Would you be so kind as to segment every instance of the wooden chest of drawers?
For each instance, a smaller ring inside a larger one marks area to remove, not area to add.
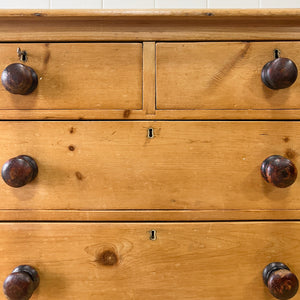
[[[0,161],[2,169],[0,212],[0,280],[5,283],[0,298],[19,299],[125,299],[234,299],[300,299],[297,278],[300,274],[300,256],[298,252],[300,229],[300,187],[297,173],[300,142],[300,84],[296,74],[300,64],[300,10],[227,11],[223,10],[88,11],[0,11],[0,61],[2,84],[0,88]]]

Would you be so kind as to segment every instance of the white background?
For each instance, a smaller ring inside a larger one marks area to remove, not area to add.
[[[132,9],[171,8],[300,8],[300,0],[0,0],[0,8],[11,9],[74,9],[101,9],[99,8],[110,9],[114,8],[119,9],[125,8]]]

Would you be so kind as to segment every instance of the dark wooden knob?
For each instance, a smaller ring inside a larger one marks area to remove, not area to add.
[[[32,295],[34,291],[39,285],[39,276],[37,271],[33,267],[26,265],[21,265],[14,269],[10,275],[5,279],[3,286],[5,296],[10,300],[29,300]]]
[[[290,270],[285,264],[278,262],[273,262],[266,266],[263,271],[263,280],[265,284],[268,288],[270,292],[275,298],[283,300],[289,299],[293,297],[297,293],[299,284],[296,276]]]
[[[281,58],[281,57],[273,60],[264,65],[261,74],[261,78],[263,82],[268,88],[276,90],[277,89],[282,89],[290,87],[296,80],[298,74],[297,67],[293,61],[287,58]]]
[[[281,188],[285,188],[289,186],[294,183],[297,177],[297,169],[293,162],[286,158],[279,155],[272,155],[264,160],[261,166],[261,173],[263,177],[267,182],[271,183],[277,187]]]
[[[34,70],[28,66],[24,65],[20,63],[14,63],[6,67],[2,73],[1,79],[2,83],[6,90],[13,94],[18,94],[25,95],[29,94],[34,91],[38,84],[38,77]]]
[[[21,155],[7,161],[2,168],[2,177],[5,182],[9,185],[16,188],[21,187],[32,181],[36,177],[38,173],[38,167],[34,159],[29,156],[25,155]]]

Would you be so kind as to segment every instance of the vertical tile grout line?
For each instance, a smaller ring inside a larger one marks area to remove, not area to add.
[[[261,0],[258,0],[258,7],[261,8]]]
[[[52,9],[52,0],[49,0],[49,8]]]
[[[210,8],[209,5],[210,7],[209,3],[209,0],[206,0],[206,8]]]
[[[103,0],[100,0],[100,9],[103,9]]]

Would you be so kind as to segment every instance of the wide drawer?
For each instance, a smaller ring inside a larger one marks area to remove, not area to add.
[[[18,60],[17,51],[18,47],[27,53],[28,60],[24,64],[30,67],[37,73],[39,83],[35,91],[28,95],[21,95],[11,94],[1,84],[0,91],[0,109],[12,109],[16,110],[23,109],[41,110],[76,109],[142,109],[142,43],[40,43],[34,44],[0,44],[0,68],[1,72],[9,65],[15,63],[22,63]]]
[[[258,121],[254,122],[226,121],[217,122],[209,121],[111,121],[18,121],[14,122],[1,121],[0,126],[1,137],[0,142],[0,164],[3,165],[7,160],[20,155],[28,155],[35,159],[39,169],[37,178],[23,187],[13,188],[0,179],[1,202],[0,209],[103,209],[145,210],[158,209],[230,210],[281,210],[300,209],[300,190],[299,179],[288,188],[278,188],[264,181],[260,173],[262,161],[271,155],[281,155],[291,160],[298,167],[298,150],[300,146],[300,122],[272,122]]]
[[[156,49],[157,71],[157,109],[200,110],[223,110],[274,109],[300,109],[300,81],[298,80],[289,88],[277,90],[273,90],[265,86],[261,79],[261,72],[264,65],[274,59],[274,50],[278,48],[281,57],[286,57],[292,60],[299,68],[300,64],[299,54],[300,42],[196,42],[192,43],[157,43]],[[214,118],[213,113],[210,118]]]
[[[274,299],[263,284],[262,273],[264,267],[270,263],[279,261],[286,264],[296,276],[300,276],[300,261],[299,248],[300,222],[249,222],[225,223],[72,223],[0,223],[0,254],[2,258],[0,262],[0,281],[3,282],[16,266],[27,264],[36,268],[40,276],[40,285],[31,299],[127,299],[207,299],[211,300]],[[156,231],[156,240],[150,239],[152,229]],[[293,299],[300,299],[298,294]]]

